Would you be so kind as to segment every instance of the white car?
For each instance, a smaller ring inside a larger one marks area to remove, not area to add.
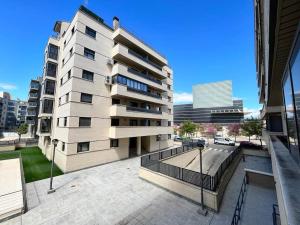
[[[214,142],[214,144],[216,144],[229,145],[234,146],[235,144],[235,142],[228,138],[219,137],[215,137]]]

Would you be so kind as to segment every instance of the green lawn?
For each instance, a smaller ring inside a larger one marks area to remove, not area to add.
[[[24,172],[25,178],[26,183],[27,183],[43,179],[50,177],[51,161],[50,161],[42,154],[41,150],[37,147],[27,147],[25,148],[21,148],[21,149],[10,152],[0,153],[0,160],[16,158],[17,158],[21,152],[21,154]],[[57,176],[63,174],[61,170],[55,165],[54,166],[53,172],[54,176]]]

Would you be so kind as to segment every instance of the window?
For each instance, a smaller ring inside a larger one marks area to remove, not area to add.
[[[171,134],[168,134],[168,138],[170,141],[171,137]]]
[[[93,81],[94,73],[86,70],[83,70],[82,73],[82,78],[88,80]]]
[[[114,99],[113,97],[112,101],[112,105],[119,104],[120,104],[120,99]]]
[[[66,45],[66,39],[64,42],[64,48]]]
[[[57,127],[59,127],[59,118],[57,118]]]
[[[59,97],[59,105],[61,105],[61,97]]]
[[[110,147],[119,147],[119,140],[117,139],[111,139],[110,142]]]
[[[168,126],[171,126],[171,121],[168,121]]]
[[[161,136],[159,135],[156,136],[156,141],[160,141],[161,140]]]
[[[96,38],[96,31],[87,26],[86,27],[85,33],[91,37]]]
[[[73,47],[69,50],[70,56],[71,57],[73,53]]]
[[[50,95],[54,95],[55,87],[55,81],[51,80],[46,80],[45,83],[45,88],[44,93]]]
[[[41,112],[46,113],[52,113],[53,109],[53,100],[49,99],[44,99],[42,103],[43,109],[43,111]]]
[[[91,126],[91,118],[89,117],[80,117],[79,120],[79,127],[88,126],[88,127]]]
[[[70,79],[71,75],[71,70],[69,70],[68,73],[68,79]]]
[[[112,120],[111,118],[111,126],[119,126],[119,119],[117,119],[113,118]]]
[[[156,121],[156,126],[161,126],[161,121]]]
[[[138,126],[138,121],[136,120],[130,120],[129,122],[131,123],[128,125],[133,126]]]
[[[95,55],[95,51],[91,50],[87,48],[84,48],[84,56],[90,59],[93,59],[94,61]]]
[[[82,152],[89,151],[89,144],[91,143],[87,142],[80,142],[82,143],[78,143],[77,148],[77,152]]]
[[[64,151],[65,151],[65,144],[66,143],[62,142],[62,146],[61,150]]]
[[[85,93],[81,93],[81,102],[92,103],[92,95],[90,94]]]
[[[60,80],[60,84],[62,87],[63,82],[63,78],[61,78]]]
[[[57,64],[50,62],[48,62],[46,68],[46,75],[52,77],[56,77],[57,65]]]
[[[166,86],[168,87],[168,90],[171,90],[171,85]]]
[[[65,63],[65,59],[63,59],[62,62],[62,67],[63,67]]]
[[[168,109],[168,113],[171,114],[171,109]]]
[[[72,36],[73,35],[75,31],[75,27],[73,27],[71,31]]]
[[[64,117],[64,125],[66,128],[67,124],[67,117]]]
[[[57,60],[58,58],[58,46],[52,45],[54,44],[49,44],[48,49],[48,57],[52,59]]]
[[[68,101],[69,103],[69,93],[67,93],[65,99],[66,104]]]

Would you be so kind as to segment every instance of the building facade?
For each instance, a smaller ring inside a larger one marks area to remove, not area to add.
[[[41,77],[37,77],[37,79],[32,79],[30,82],[29,87],[28,100],[28,104],[26,118],[26,122],[28,125],[28,133],[31,137],[35,137],[36,135],[38,121],[38,117],[40,104],[39,105],[40,101],[41,83],[42,79]]]
[[[215,82],[211,83],[199,84],[193,86],[193,104],[186,104],[174,105],[174,123],[178,125],[186,121],[191,121],[195,123],[216,123],[221,124],[241,123],[244,118],[243,104],[243,100],[233,100],[232,93],[232,81],[226,80],[227,81]]]
[[[240,123],[244,120],[243,105],[243,100],[233,100],[233,106],[223,107],[201,108],[194,108],[192,104],[188,104],[174,105],[174,123],[177,124],[183,123],[185,121],[191,121],[195,123],[212,123],[225,124],[223,125],[234,123]]]
[[[215,82],[211,83],[199,84],[193,86],[193,108],[208,108],[225,107],[229,107],[233,106],[232,87],[232,82],[231,80],[227,80],[225,81]]]
[[[26,117],[27,107],[28,103],[25,101],[17,100],[13,100],[8,92],[1,92],[0,95],[0,99],[1,103],[0,108],[1,113],[0,124],[0,130],[5,131],[14,131],[17,127],[26,122]]]
[[[272,164],[280,215],[281,224],[300,224],[300,213],[298,209],[298,203],[300,200],[300,194],[296,187],[299,187],[300,173],[300,151],[299,147],[300,127],[300,108],[299,108],[300,84],[300,1],[282,0],[260,0],[255,2],[255,30],[256,52],[256,63],[257,79],[259,90],[259,100],[263,107],[261,111],[261,116],[265,123],[264,138],[267,144],[272,160]]]
[[[39,137],[39,145],[46,157],[51,157],[53,150],[52,139],[58,139],[58,145],[56,149],[55,162],[64,172],[72,171],[133,156],[171,146],[173,143],[171,139],[173,120],[173,92],[173,74],[165,57],[120,26],[119,19],[115,17],[113,21],[113,27],[108,26],[101,18],[86,8],[81,6],[70,23],[57,21],[54,27],[57,36],[49,38],[45,51],[45,62],[42,85],[40,108],[37,133]]]

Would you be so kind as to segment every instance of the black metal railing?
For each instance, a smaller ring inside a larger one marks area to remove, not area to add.
[[[247,180],[246,174],[243,179],[242,185],[240,191],[234,212],[234,214],[232,220],[231,225],[238,225],[239,222],[241,218],[241,212],[244,201],[245,194],[246,190]]]
[[[146,95],[152,97],[159,99],[161,99],[163,98],[159,95],[148,92],[141,90],[133,88],[127,86],[127,90],[129,91],[136,92],[140,94]]]
[[[165,159],[191,150],[197,147],[199,143],[191,142],[183,143],[183,146],[167,150],[165,150],[145,155],[141,157],[141,166],[153,171],[161,173],[197,186],[201,187],[203,181],[203,189],[204,188],[212,191],[216,191],[218,185],[225,171],[239,153],[241,149],[237,148],[229,155],[227,159],[223,161],[216,174],[213,176],[206,174],[202,174],[202,182],[201,179],[201,173],[183,168],[167,164],[161,161]]]
[[[280,225],[280,216],[278,206],[277,204],[273,204],[273,210],[272,214],[273,220],[273,225]]]
[[[156,83],[162,85],[162,81],[158,80],[159,79],[156,79],[153,77],[147,74],[145,74],[136,70],[132,68],[128,68],[128,72],[132,73],[139,76],[151,81]]]
[[[142,108],[138,107],[126,106],[126,110],[131,111],[135,111],[148,113],[161,114],[163,113],[160,111],[155,110],[151,109]]]

